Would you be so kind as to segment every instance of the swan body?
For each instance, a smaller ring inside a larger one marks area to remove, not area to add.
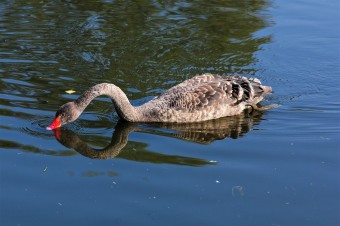
[[[57,111],[55,120],[47,129],[54,129],[77,119],[92,100],[98,96],[104,95],[110,97],[118,114],[122,119],[132,122],[194,122],[203,121],[240,114],[242,111],[250,106],[254,106],[264,98],[268,94],[272,92],[272,88],[268,86],[263,86],[259,80],[238,76],[220,76],[209,74],[204,74],[187,80],[169,89],[169,90],[146,103],[140,106],[132,106],[124,92],[118,87],[113,84],[107,83],[98,84],[90,88],[86,91],[77,99],[71,102],[65,104]]]

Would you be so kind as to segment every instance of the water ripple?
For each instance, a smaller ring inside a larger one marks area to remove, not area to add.
[[[84,135],[89,134],[102,134],[112,130],[112,129],[116,123],[117,119],[113,119],[112,114],[100,113],[94,113],[88,112],[82,114],[81,118],[71,123],[63,126],[70,130]],[[50,137],[54,134],[52,132],[46,129],[51,123],[53,119],[49,116],[45,116],[33,119],[32,119],[28,125],[28,126],[21,128],[22,131],[33,136],[42,137]]]
[[[43,116],[38,118],[32,119],[28,125],[28,126],[21,128],[21,130],[25,133],[29,134],[33,136],[42,137],[49,137],[53,136],[46,128],[51,122],[51,118],[46,116]]]

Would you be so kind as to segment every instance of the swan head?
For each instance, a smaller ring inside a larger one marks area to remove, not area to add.
[[[48,130],[52,130],[61,127],[61,126],[69,123],[74,121],[78,118],[81,113],[78,109],[74,102],[68,102],[60,107],[56,114],[55,118],[51,124],[51,125],[46,128]]]

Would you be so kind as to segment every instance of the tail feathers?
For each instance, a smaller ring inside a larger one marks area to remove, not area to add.
[[[268,86],[261,86],[261,87],[263,90],[263,95],[268,95],[266,94],[272,93],[272,87]]]
[[[265,86],[261,85],[260,81],[257,79],[255,80],[250,80],[250,83],[252,87],[253,91],[253,95],[254,97],[258,97],[262,96],[263,97],[271,93],[272,93],[272,87],[268,86]]]

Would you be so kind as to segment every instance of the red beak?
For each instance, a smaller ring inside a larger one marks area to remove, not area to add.
[[[51,124],[51,125],[46,128],[48,130],[53,130],[61,126],[60,120],[61,116],[59,116],[61,115],[57,116]]]

